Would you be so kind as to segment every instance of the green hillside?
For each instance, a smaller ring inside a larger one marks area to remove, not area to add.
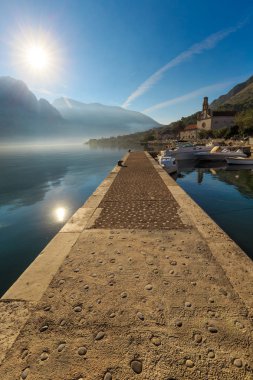
[[[253,107],[253,75],[248,80],[235,86],[226,94],[221,96],[217,99],[212,102],[210,106],[212,110],[217,109],[235,110],[239,112],[247,110]]]

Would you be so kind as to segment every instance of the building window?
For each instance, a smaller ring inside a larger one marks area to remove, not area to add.
[[[204,128],[206,127],[206,123],[204,121],[202,124],[203,129]]]

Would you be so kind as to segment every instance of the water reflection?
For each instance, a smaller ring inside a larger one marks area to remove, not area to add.
[[[249,165],[242,166],[240,165],[227,165],[223,162],[200,162],[187,160],[183,160],[178,162],[178,171],[171,176],[176,180],[179,180],[185,176],[191,173],[196,172],[196,181],[199,185],[204,181],[205,175],[209,173],[213,176],[213,178],[231,185],[235,186],[239,192],[243,195],[248,197],[253,198],[253,168]]]
[[[200,185],[201,184],[204,178],[204,174],[203,170],[198,170],[197,173],[197,181]]]
[[[47,193],[60,187],[65,177],[70,173],[75,175],[75,181],[83,181],[80,175],[84,170],[87,175],[93,176],[100,175],[104,167],[113,166],[125,151],[120,150],[98,149],[95,151],[86,146],[81,145],[79,146],[73,146],[41,147],[21,149],[21,148],[8,150],[0,147],[0,205],[11,205],[11,207],[29,206],[44,200]]]
[[[213,165],[215,163],[205,163],[205,167],[201,167],[197,163],[188,166],[184,162],[183,167],[179,167],[179,170],[175,177],[176,180],[205,211],[236,241],[249,256],[253,259],[252,231],[253,219],[253,170],[247,166],[243,167],[226,166],[224,163]]]
[[[238,191],[244,196],[251,198],[253,198],[253,173],[251,169],[246,170],[246,169],[231,170],[229,167],[229,170],[221,170],[217,172],[217,177],[219,180],[231,185],[235,186]]]
[[[0,296],[18,277],[59,230],[66,221],[85,201],[97,187],[120,158],[125,154],[125,150],[98,149],[94,151],[84,145],[70,147],[65,146],[45,148],[40,147],[25,149],[15,149],[9,150],[0,148]]]
[[[59,207],[54,210],[54,215],[57,222],[62,223],[66,220],[66,215],[67,213],[65,208],[63,207]]]
[[[45,153],[39,151],[36,153],[29,151],[21,151],[1,152],[0,157],[0,205],[5,205],[9,204],[13,207],[28,206],[44,199],[46,192],[55,187],[59,186],[61,180],[67,173],[69,165],[67,161],[56,159],[56,153],[50,151]]]

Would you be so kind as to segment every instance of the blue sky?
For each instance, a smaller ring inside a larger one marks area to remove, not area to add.
[[[253,5],[252,0],[231,1],[223,0],[208,2],[200,0],[34,0],[0,0],[0,75],[9,75],[25,81],[37,97],[43,97],[51,101],[60,96],[67,96],[87,103],[96,102],[112,105],[116,105],[143,112],[162,123],[167,123],[197,111],[201,106],[203,96],[208,96],[211,100],[224,93],[235,84],[246,79],[253,74]],[[43,37],[53,58],[53,68],[43,75],[33,73],[29,67],[25,67],[22,61],[23,49],[30,39],[36,40]]]

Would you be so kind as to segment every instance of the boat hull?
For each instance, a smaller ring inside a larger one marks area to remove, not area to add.
[[[247,156],[245,154],[238,152],[232,152],[234,153],[229,152],[225,152],[203,153],[202,152],[196,154],[196,158],[201,161],[227,161],[225,160],[232,156],[231,155],[232,153],[233,158],[235,157],[239,157],[244,158]]]
[[[170,156],[171,157],[161,157],[159,160],[160,165],[170,174],[176,172],[177,170],[177,163],[175,158]]]
[[[249,165],[253,166],[253,159],[241,158],[236,158],[228,157],[226,160],[229,165]]]
[[[180,147],[173,150],[174,149],[170,149],[166,150],[164,154],[167,156],[175,157],[177,161],[178,160],[192,160],[196,159],[196,153],[201,152],[210,152],[211,148],[212,147],[202,146],[195,146],[187,147],[189,146],[185,147]]]

